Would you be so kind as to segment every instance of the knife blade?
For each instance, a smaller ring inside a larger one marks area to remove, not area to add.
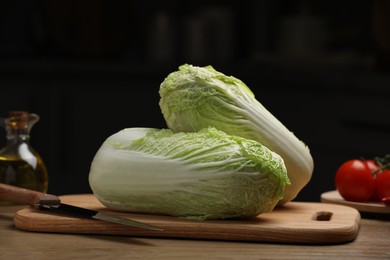
[[[61,202],[59,197],[55,195],[43,193],[10,185],[2,183],[0,183],[0,199],[13,202],[19,204],[26,204],[42,210],[48,210],[62,214],[72,215],[78,217],[95,219],[120,224],[135,227],[159,231],[164,231],[161,228],[131,219],[89,209],[67,204]]]

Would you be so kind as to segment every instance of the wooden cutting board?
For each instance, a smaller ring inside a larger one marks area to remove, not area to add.
[[[385,215],[390,215],[390,207],[385,205],[384,203],[378,202],[358,202],[348,201],[342,198],[341,194],[336,190],[332,190],[334,191],[329,191],[321,194],[321,201],[325,203],[331,203],[348,206],[352,207],[356,209],[360,212],[364,212]]]
[[[17,228],[27,231],[65,233],[124,235],[148,237],[182,238],[195,239],[271,242],[284,243],[301,243],[318,244],[343,243],[355,239],[358,234],[360,219],[360,214],[356,209],[346,206],[324,203],[290,202],[283,206],[275,208],[272,212],[259,215],[258,217],[248,220],[216,220],[202,221],[188,220],[169,216],[134,214],[112,211],[106,208],[91,194],[61,196],[61,202],[96,210],[103,211],[126,217],[162,228],[164,231],[154,231],[91,219],[85,219],[51,213],[47,211],[43,211],[30,207],[20,210],[15,214],[14,223]]]

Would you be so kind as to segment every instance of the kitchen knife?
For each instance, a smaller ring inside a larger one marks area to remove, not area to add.
[[[135,227],[148,229],[152,230],[163,231],[161,228],[127,218],[113,215],[89,209],[84,208],[62,203],[61,202],[58,196],[39,192],[10,185],[2,183],[0,183],[0,199],[12,202],[19,204],[26,204],[39,209],[44,210],[48,210],[64,214],[74,215],[79,217],[96,219]]]

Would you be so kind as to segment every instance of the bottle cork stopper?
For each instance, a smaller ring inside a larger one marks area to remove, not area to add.
[[[25,128],[28,122],[29,118],[29,112],[23,111],[11,111],[10,110],[9,115],[8,125],[14,128]]]

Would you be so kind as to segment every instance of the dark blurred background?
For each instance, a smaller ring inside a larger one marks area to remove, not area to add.
[[[291,1],[273,0],[207,1],[201,0],[189,2],[176,0],[83,1],[15,0],[0,2],[0,117],[5,117],[10,110],[26,110],[37,114],[42,118],[31,130],[31,144],[43,157],[49,172],[49,192],[58,194],[91,193],[88,182],[89,168],[94,155],[104,140],[110,135],[126,127],[166,127],[159,106],[159,86],[166,76],[184,63],[201,66],[209,65],[226,74],[239,78],[248,85],[263,105],[309,146],[315,162],[315,168],[312,179],[299,195],[297,201],[319,201],[321,193],[334,189],[333,179],[337,166],[351,158],[380,156],[390,152],[390,1],[348,0]],[[5,144],[5,130],[0,129],[0,146]]]

